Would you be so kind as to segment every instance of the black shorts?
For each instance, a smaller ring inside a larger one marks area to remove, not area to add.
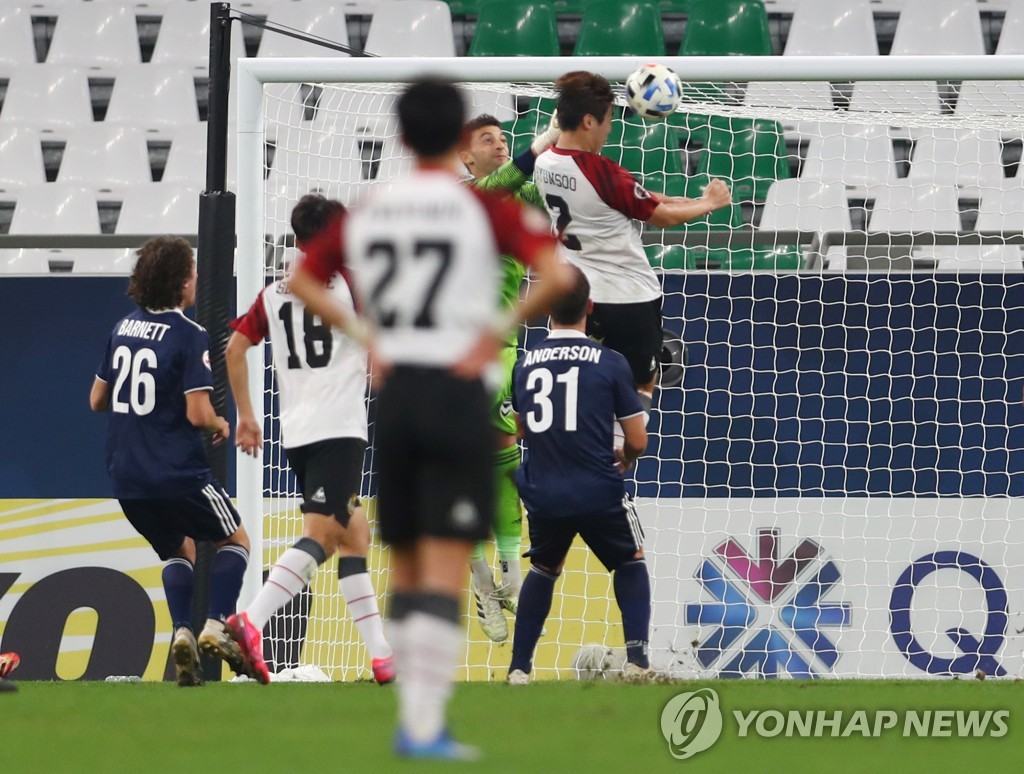
[[[651,382],[656,372],[663,345],[661,298],[650,301],[634,303],[594,303],[593,312],[588,316],[586,331],[587,335],[623,355],[628,362],[637,386]]]
[[[528,515],[530,549],[523,555],[530,558],[532,563],[547,570],[554,570],[563,562],[577,534],[581,536],[584,541],[609,572],[613,572],[624,563],[633,560],[634,556],[642,547],[644,534],[633,503],[626,498],[621,508],[603,513],[566,517],[537,517]]]
[[[491,525],[494,499],[493,462],[496,438],[491,422],[491,398],[480,381],[459,379],[442,369],[401,366],[394,368],[378,394],[374,444],[379,487],[378,510],[382,541],[398,547],[410,546],[421,537],[444,537],[476,542],[487,537]]]
[[[285,450],[289,464],[295,474],[304,501],[300,508],[301,512],[332,516],[344,527],[348,526],[351,513],[359,504],[358,498],[360,487],[366,443],[359,438],[339,438],[325,440]]]
[[[222,541],[234,534],[241,522],[241,518],[223,487],[216,480],[199,490],[187,496],[164,498],[122,499],[118,501],[130,524],[150,543],[162,561],[177,555],[185,537],[216,542]]]

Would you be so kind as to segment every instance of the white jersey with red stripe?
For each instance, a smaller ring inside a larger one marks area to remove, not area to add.
[[[591,285],[591,298],[597,303],[634,303],[654,300],[661,297],[660,284],[646,257],[636,220],[648,220],[658,204],[650,193],[617,163],[599,154],[553,147],[540,155],[535,162],[534,179],[562,241],[565,256],[585,273]]]
[[[321,279],[343,268],[349,270],[362,312],[378,327],[377,348],[382,359],[393,364],[444,368],[460,360],[500,314],[501,254],[512,254],[528,264],[541,245],[551,245],[550,227],[543,215],[522,207],[510,199],[486,194],[464,185],[451,170],[419,168],[407,179],[394,183],[374,195],[340,221],[331,237],[333,245],[318,236],[308,247],[302,266]]]
[[[265,337],[270,339],[279,396],[282,443],[288,449],[328,439],[345,438],[367,439],[367,420],[365,400],[367,359],[365,350],[350,338],[307,312],[303,302],[290,293],[286,280],[278,280],[265,288],[246,314],[231,323],[231,327],[258,345]],[[328,287],[338,303],[349,310],[353,310],[353,298],[347,283],[340,275],[334,275],[329,281]]]

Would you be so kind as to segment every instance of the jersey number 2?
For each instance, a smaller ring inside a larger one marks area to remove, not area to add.
[[[566,432],[575,432],[577,428],[577,416],[579,367],[575,366],[555,378],[548,368],[538,368],[530,372],[526,381],[526,389],[531,392],[536,391],[533,397],[534,406],[526,415],[527,426],[530,431],[538,433],[546,431],[552,427],[554,420],[554,406],[551,397],[555,382],[565,386],[564,406],[565,412],[563,427]]]
[[[557,213],[557,216],[555,224],[556,230],[565,247],[571,250],[578,251],[583,250],[579,238],[573,235],[566,235],[565,232],[569,225],[572,219],[568,205],[562,197],[551,194],[549,194],[544,198],[549,208]]]
[[[131,412],[141,417],[152,412],[156,405],[156,383],[152,372],[157,368],[157,355],[152,349],[142,348],[133,354],[131,348],[121,345],[114,351],[112,359],[112,368],[118,373],[112,395],[112,412],[126,414]],[[119,398],[126,381],[130,383],[127,403]]]

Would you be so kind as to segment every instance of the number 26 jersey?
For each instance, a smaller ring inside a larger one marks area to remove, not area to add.
[[[278,280],[265,287],[246,314],[233,321],[230,326],[258,346],[266,337],[270,340],[278,389],[282,442],[285,448],[293,448],[328,439],[343,438],[367,439],[367,421],[365,401],[367,360],[365,350],[351,339],[308,312],[301,300],[291,294],[286,280]],[[341,305],[352,311],[353,301],[348,285],[340,275],[333,275],[328,282],[328,288]]]

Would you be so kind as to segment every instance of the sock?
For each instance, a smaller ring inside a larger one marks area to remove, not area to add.
[[[182,557],[175,557],[167,561],[162,572],[162,580],[174,631],[180,628],[192,629],[192,608],[194,581],[194,569],[192,563]]]
[[[522,583],[522,576],[520,563],[521,537],[497,536],[496,540],[500,565],[502,586],[510,589],[513,597],[517,597]]]
[[[404,694],[404,680],[409,668],[409,658],[408,639],[406,635],[406,625],[409,612],[415,596],[407,593],[395,592],[390,597],[388,601],[387,638],[392,648],[396,672],[398,676],[396,687],[401,707]]]
[[[542,571],[532,566],[521,586],[513,643],[512,658],[509,671],[520,670],[529,674],[532,669],[532,658],[545,621],[551,609],[554,586],[558,577]]]
[[[406,671],[399,676],[399,716],[401,727],[414,743],[428,743],[436,739],[446,728],[446,708],[452,692],[455,669],[464,652],[464,634],[459,622],[459,604],[456,598],[438,594],[423,593],[415,596],[403,626]]]
[[[486,593],[495,591],[495,583],[491,567],[485,558],[482,556],[479,558],[473,558],[470,563],[471,574],[473,579],[474,587],[478,590]],[[483,554],[482,544],[478,544],[481,548],[480,553]]]
[[[246,611],[252,624],[261,631],[275,612],[286,605],[308,585],[316,571],[317,566],[326,560],[326,555],[322,547],[314,540],[303,537],[282,554],[270,572],[266,582]]]
[[[340,557],[338,563],[339,583],[348,611],[364,642],[372,659],[386,658],[392,655],[392,649],[385,637],[376,594],[368,572],[365,557]]]
[[[520,450],[516,444],[497,451],[495,458],[495,509],[494,530],[498,556],[502,569],[502,584],[511,586],[513,592],[517,592],[522,582],[519,561],[522,548],[522,526],[523,512],[514,478],[514,474],[520,463]]]
[[[235,612],[238,596],[242,585],[243,577],[249,558],[248,550],[236,544],[228,544],[218,549],[211,566],[210,575],[210,593],[208,618],[223,620],[229,615]]]
[[[649,631],[651,611],[651,592],[647,564],[642,558],[621,564],[613,573],[613,585],[616,599],[622,615],[623,626],[628,661],[644,668],[649,667],[648,648]],[[522,615],[522,601],[516,625],[521,625]]]

